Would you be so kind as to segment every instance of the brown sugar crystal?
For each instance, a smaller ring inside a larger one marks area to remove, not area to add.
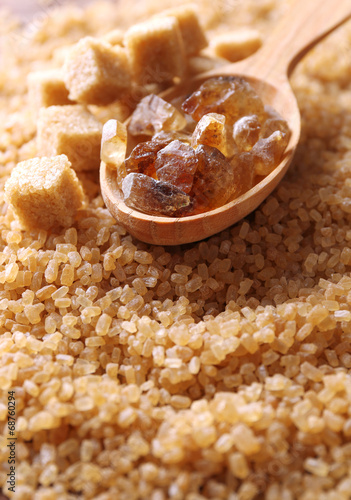
[[[157,179],[177,187],[181,189],[183,192],[188,193],[191,191],[195,173],[198,165],[198,161],[194,149],[190,145],[182,143],[178,140],[175,140],[159,151],[156,156],[155,167]]]
[[[31,229],[41,228],[46,230],[60,226],[68,227],[72,224],[77,210],[82,207],[83,197],[83,191],[80,183],[68,159],[65,155],[48,158],[44,157],[27,160],[19,163],[13,170],[5,186],[5,194],[7,200],[24,228]]]
[[[159,17],[133,26],[126,32],[124,40],[131,66],[132,73],[134,78],[138,84],[143,85],[150,83],[155,83],[172,82],[173,78],[182,76],[186,65],[185,51],[178,21],[173,17]]]
[[[191,201],[190,197],[179,188],[164,182],[158,181],[146,175],[137,173],[130,173],[124,179],[122,185],[122,189],[126,205],[151,215],[159,215],[176,216],[189,207]]]
[[[199,121],[201,117],[208,113],[214,113],[223,114],[226,118],[228,124],[232,124],[241,117],[250,114],[260,115],[264,113],[264,107],[262,101],[247,81],[242,78],[233,76],[225,76],[211,78],[207,80],[183,102],[182,107],[183,111],[191,115],[195,121]]]
[[[172,141],[161,141],[151,140],[153,141],[141,142],[134,148],[129,156],[125,161],[123,166],[126,174],[133,173],[141,173],[155,178],[156,176],[155,163],[158,152]]]
[[[118,45],[113,47],[107,42],[89,37],[85,37],[78,42],[70,51],[65,61],[64,68],[64,80],[66,85],[69,90],[69,98],[83,104],[107,105],[117,99],[125,90],[129,88],[131,83],[130,70],[126,50]]]
[[[99,169],[102,126],[98,120],[88,111],[82,105],[73,105],[71,106],[51,106],[40,110],[37,128],[37,143],[38,151],[41,156],[54,156],[62,154],[66,154],[70,161],[73,169],[78,171]]]
[[[238,148],[243,151],[247,151],[251,150],[254,145],[258,140],[260,135],[261,128],[259,118],[255,115],[251,115],[249,116],[245,116],[236,121],[233,128],[233,137]]]
[[[183,129],[186,126],[187,122],[186,118],[171,104],[154,94],[150,94],[142,99],[133,113],[128,128],[129,132],[133,135],[137,135],[141,134],[150,135],[163,131],[165,132],[176,131]]]
[[[198,167],[194,177],[192,192],[196,198],[197,206],[200,211],[204,211],[216,208],[221,206],[227,202],[231,196],[235,180],[234,172],[229,161],[219,150],[213,147],[205,145],[199,145],[195,151],[198,162]]]
[[[102,133],[101,148],[101,160],[117,169],[125,159],[127,146],[127,131],[125,125],[117,120],[111,119],[104,124]]]
[[[192,145],[195,149],[198,145],[202,144],[215,147],[226,156],[229,156],[229,153],[232,149],[230,142],[230,138],[227,132],[227,128],[225,124],[226,119],[224,115],[215,113],[209,113],[204,115],[197,124],[192,136]]]
[[[280,131],[289,138],[291,133],[291,132],[287,123],[280,115],[275,109],[268,105],[265,105],[265,118],[264,122],[262,126],[261,134],[263,138],[269,137],[272,133],[276,131]]]
[[[261,138],[254,146],[250,152],[250,154],[255,166],[255,171],[257,175],[269,175],[279,163],[288,143],[288,137],[280,131],[276,131],[267,138]]]

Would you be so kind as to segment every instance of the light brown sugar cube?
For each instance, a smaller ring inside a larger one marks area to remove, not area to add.
[[[5,197],[24,228],[31,229],[35,228],[47,230],[59,226],[67,227],[72,224],[77,210],[81,208],[84,196],[81,185],[68,159],[65,155],[48,158],[44,157],[31,159],[21,162],[12,170],[11,175],[5,186]]]
[[[42,156],[54,156],[62,154],[66,154],[70,161],[74,170],[78,171],[99,169],[100,159],[100,150],[102,130],[102,126],[96,118],[81,105],[73,105],[69,106],[53,106],[40,109],[37,130],[37,142],[38,154]]]
[[[208,43],[207,40],[196,13],[195,6],[190,4],[186,4],[176,8],[168,9],[160,13],[159,16],[173,16],[177,19],[184,45],[185,51],[187,56],[192,56],[197,54],[201,50],[206,47]]]
[[[236,62],[249,56],[259,49],[262,44],[262,39],[260,34],[257,30],[251,29],[242,29],[233,32],[219,35],[211,40],[211,47],[215,55],[228,60],[232,62]]]
[[[118,46],[113,47],[105,41],[92,38],[93,37],[85,37],[73,46],[66,59],[63,70],[64,72],[64,80],[69,92],[69,98],[80,103],[87,104],[106,105],[117,99],[130,85],[130,69],[125,48]]]
[[[68,96],[69,93],[63,80],[63,76],[61,70],[47,70],[45,71],[39,71],[33,72],[28,75],[28,87],[29,101],[35,110],[39,110],[40,107],[48,107],[54,105],[61,105],[72,104],[72,102]]]
[[[123,44],[124,32],[120,29],[117,28],[113,30],[106,33],[102,38],[104,41],[112,45],[112,46],[117,45],[121,45]]]
[[[124,40],[130,61],[133,75],[138,84],[145,86],[150,83],[155,83],[170,82],[175,77],[181,77],[183,73],[186,63],[184,46],[178,22],[174,17],[159,17],[133,26],[126,32]]]

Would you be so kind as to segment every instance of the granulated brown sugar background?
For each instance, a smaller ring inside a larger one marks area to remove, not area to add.
[[[1,190],[0,307],[1,464],[0,483],[6,496],[19,500],[91,499],[210,500],[350,500],[351,482],[351,178],[351,26],[349,22],[316,48],[297,68],[292,80],[302,114],[302,138],[294,164],[279,188],[247,219],[207,241],[178,248],[152,247],[132,239],[105,210],[95,175],[82,178],[90,200],[85,210],[80,212],[74,225],[61,232],[23,231],[5,203]],[[26,94],[26,77],[30,71],[60,67],[66,47],[88,34],[98,37],[117,27],[125,28],[160,9],[159,2],[96,3],[83,12],[58,0],[41,8],[43,13],[19,31],[15,19],[1,12],[2,63],[0,70],[0,170],[2,187],[16,163],[36,156],[36,117]],[[219,0],[196,2],[209,39],[221,32],[243,26],[259,29],[264,38],[289,2]],[[7,400],[10,389],[16,393],[16,493],[7,493]],[[122,112],[117,105],[92,109],[102,122]],[[164,1],[162,9],[173,3]]]

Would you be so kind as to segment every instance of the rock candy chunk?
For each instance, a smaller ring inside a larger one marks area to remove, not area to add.
[[[127,133],[126,126],[117,120],[112,119],[108,121],[103,125],[101,148],[101,160],[113,167],[118,168],[122,163],[125,160],[127,144]]]
[[[131,79],[129,64],[125,48],[118,46],[113,47],[107,42],[89,37],[84,37],[77,44],[73,46],[65,61],[64,68],[64,80],[66,85],[70,92],[69,95],[70,99],[86,104],[106,105],[112,102],[118,98],[120,94],[130,87]]]
[[[251,115],[249,116],[245,116],[236,121],[233,128],[233,136],[236,144],[240,150],[245,151],[250,151],[259,138],[261,128],[259,120],[257,115]]]
[[[77,210],[82,208],[84,193],[80,182],[66,155],[59,156],[35,158],[20,162],[12,171],[10,177],[5,184],[5,196],[20,222],[22,227],[29,229],[39,228],[44,230],[55,229],[59,226],[69,227],[73,223]]]
[[[132,135],[137,135],[141,134],[152,135],[161,131],[169,132],[183,129],[187,124],[186,118],[171,104],[154,94],[150,94],[142,99],[133,113],[128,127],[129,131]]]
[[[243,116],[250,114],[255,114],[259,116],[264,113],[264,107],[262,101],[247,81],[239,77],[229,76],[222,76],[208,79],[192,94],[183,102],[182,107],[183,111],[191,115],[194,120],[199,121],[204,114],[213,113],[223,114],[226,118],[226,124],[232,124]]]
[[[232,194],[234,181],[235,181],[233,168],[230,163],[222,153],[218,149],[205,145],[199,145],[195,151],[198,162],[198,167],[194,176],[193,187],[191,193],[193,193],[196,200],[196,211],[201,212],[220,207],[228,201]]]
[[[231,165],[233,170],[234,176],[234,182],[232,192],[230,196],[230,200],[234,199],[238,197],[246,192],[254,186],[255,172],[255,168],[254,161],[252,157],[249,152],[245,152],[234,155],[231,161]]]
[[[214,147],[218,149],[226,156],[228,156],[228,151],[230,150],[229,137],[227,133],[227,129],[225,125],[226,120],[224,115],[215,113],[209,113],[204,115],[197,124],[192,136],[192,146],[195,148],[201,144]]]
[[[156,157],[158,152],[167,145],[171,141],[158,141],[149,141],[140,143],[133,149],[129,157],[125,160],[124,165],[125,170],[126,174],[133,173],[140,173],[156,178],[155,163]]]
[[[157,133],[152,137],[152,141],[164,142],[169,144],[171,142],[175,140],[178,140],[182,142],[190,145],[191,144],[191,140],[192,138],[190,134],[183,132],[179,132],[175,131],[167,132],[162,131]]]
[[[155,168],[158,181],[159,180],[180,188],[184,193],[189,193],[193,183],[194,175],[197,169],[198,161],[195,154],[195,150],[189,145],[183,143],[178,140],[175,140],[158,152],[155,163]]]
[[[126,205],[142,212],[152,215],[158,215],[177,216],[189,207],[191,200],[189,196],[177,187],[173,186],[161,181],[158,181],[146,175],[138,173],[130,173],[124,179],[122,185],[122,191]]]
[[[261,138],[255,145],[249,153],[253,160],[255,167],[255,174],[265,176],[271,173],[280,162],[284,151],[288,143],[289,138],[280,131],[276,131],[267,138]]]
[[[133,26],[125,33],[124,41],[130,62],[133,75],[137,83],[143,86],[149,83],[153,83],[172,82],[173,78],[182,76],[186,65],[186,58],[183,40],[181,34],[178,21],[175,17],[162,17],[155,18]]]
[[[265,120],[262,126],[261,135],[264,138],[268,138],[272,133],[276,131],[280,131],[284,134],[289,138],[291,133],[288,124],[275,109],[268,105],[265,105]]]
[[[178,110],[182,113],[186,120],[186,125],[182,131],[186,133],[188,133],[192,134],[195,129],[197,122],[188,114],[187,113],[183,114],[182,105],[186,97],[185,95],[181,95],[174,98],[170,100],[171,104]]]

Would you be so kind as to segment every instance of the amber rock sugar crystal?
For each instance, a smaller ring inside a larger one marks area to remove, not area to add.
[[[250,151],[255,144],[259,140],[260,132],[261,128],[259,118],[255,115],[248,115],[250,116],[245,116],[236,121],[233,128],[233,137],[238,148],[243,151]]]
[[[233,124],[236,120],[245,115],[254,114],[260,115],[264,113],[264,106],[261,99],[256,93],[247,81],[240,77],[228,76],[209,78],[189,97],[184,102],[182,106],[183,111],[191,115],[195,121],[199,121],[204,114],[211,113],[225,114],[228,124]]]
[[[171,104],[154,94],[150,94],[142,99],[132,115],[128,128],[129,132],[133,135],[143,134],[152,136],[155,133],[162,132],[177,131],[183,129],[187,123],[186,118]]]
[[[260,139],[254,146],[250,152],[255,165],[255,171],[257,175],[263,175],[265,176],[271,173],[278,164],[287,145],[288,141],[288,136],[280,131],[275,131],[267,138]]]
[[[195,151],[190,145],[182,143],[178,140],[175,140],[159,151],[156,156],[155,168],[157,179],[159,180],[178,187],[186,193],[189,193],[192,187],[194,177],[198,164],[198,160],[196,156]]]
[[[117,120],[111,119],[103,126],[101,146],[101,160],[113,167],[117,168],[125,160],[127,145],[127,131],[125,125]]]
[[[195,151],[199,164],[196,173],[194,177],[193,192],[199,207],[204,207],[206,210],[216,208],[226,203],[229,199],[231,195],[235,180],[234,173],[230,163],[224,155],[217,149],[213,147],[204,145],[199,145]]]
[[[272,133],[276,131],[280,131],[285,134],[289,139],[291,132],[287,123],[273,107],[269,105],[266,105],[265,108],[264,120],[262,125],[261,136],[265,138],[269,137]]]
[[[192,136],[192,145],[195,149],[200,144],[211,146],[216,148],[226,156],[228,156],[231,149],[229,144],[227,130],[225,124],[226,119],[224,115],[215,113],[208,113],[201,118],[197,124]]]
[[[151,215],[178,215],[191,204],[190,197],[179,188],[161,181],[158,181],[146,175],[137,173],[131,173],[126,176],[122,184],[122,189],[125,203],[131,207]]]
[[[152,141],[142,142],[137,145],[132,151],[130,155],[126,159],[123,165],[124,170],[126,175],[129,173],[141,173],[152,177],[156,177],[155,164],[157,153],[163,148],[168,145],[170,141],[158,141]]]

